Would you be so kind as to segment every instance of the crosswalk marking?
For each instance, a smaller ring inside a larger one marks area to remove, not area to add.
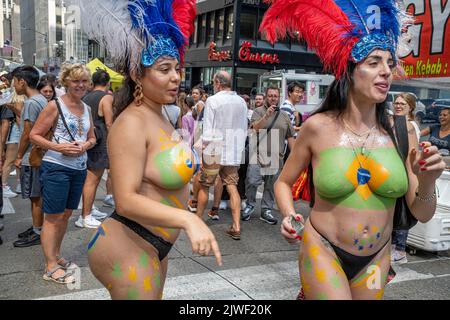
[[[271,300],[293,300],[297,295],[300,287],[297,261],[291,261],[271,264],[238,268],[202,273],[171,277],[167,277],[163,299],[168,300],[260,300],[264,299]],[[110,299],[109,293],[105,288],[86,290],[67,294],[41,298],[36,300],[106,300]],[[433,275],[429,273],[420,273],[404,266],[400,267],[396,266],[397,275],[389,285],[395,285],[402,282],[416,280],[446,277],[450,275]]]

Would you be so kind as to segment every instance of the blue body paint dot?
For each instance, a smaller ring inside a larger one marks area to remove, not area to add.
[[[371,177],[371,175],[369,171],[363,168],[359,168],[357,171],[357,175],[358,185],[364,185],[368,183]]]
[[[377,233],[376,238],[379,239],[381,235],[380,233]]]
[[[358,239],[355,239],[354,241],[354,245],[356,245],[358,243]]]
[[[371,244],[370,243],[369,248],[373,248],[373,244]]]
[[[186,164],[188,168],[192,168],[192,161],[189,159],[187,159],[186,162]]]
[[[360,251],[362,251],[364,247],[363,246],[359,246],[358,249]]]

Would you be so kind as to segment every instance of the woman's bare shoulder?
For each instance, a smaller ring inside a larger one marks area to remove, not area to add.
[[[144,110],[139,107],[133,106],[129,106],[115,119],[111,128],[109,135],[114,136],[116,135],[125,136],[129,134],[134,135],[137,133],[143,134],[146,130],[145,129],[149,127],[148,115]]]
[[[337,121],[335,115],[331,113],[327,112],[323,113],[321,113],[315,114],[311,116],[306,120],[302,126],[303,127],[305,127],[306,131],[310,132],[319,132],[326,128],[325,126],[329,126]]]

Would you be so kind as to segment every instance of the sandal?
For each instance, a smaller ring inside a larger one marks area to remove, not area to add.
[[[68,284],[75,283],[75,279],[72,275],[71,273],[66,272],[62,266],[58,266],[53,269],[44,273],[43,278],[44,280],[49,281],[53,281],[59,284]],[[65,274],[62,276],[57,278],[53,277],[53,274],[60,269],[65,271]]]
[[[63,257],[61,257],[57,256],[57,264],[66,270],[70,270],[78,268],[78,267],[76,264],[69,260],[67,260]]]

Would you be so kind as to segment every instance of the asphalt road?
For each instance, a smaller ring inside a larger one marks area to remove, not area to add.
[[[183,232],[169,255],[169,267],[164,296],[165,299],[246,300],[294,300],[299,290],[299,277],[297,265],[298,247],[287,244],[282,238],[279,231],[279,225],[271,226],[258,219],[259,215],[255,213],[250,221],[242,223],[242,239],[238,241],[233,240],[224,233],[231,222],[230,211],[220,211],[220,221],[207,221],[216,236],[223,256],[223,266],[218,268],[213,257],[204,257],[193,255],[186,236]],[[43,281],[44,261],[40,245],[27,248],[14,248],[12,244],[18,233],[23,231],[31,225],[29,202],[18,197],[10,200],[15,213],[5,215],[1,222],[5,224],[5,230],[1,232],[4,242],[0,247],[0,299],[109,299],[107,292],[91,274],[87,261],[86,247],[94,230],[77,228],[74,224],[79,214],[78,210],[71,219],[63,244],[63,255],[80,265],[80,282],[73,288]],[[408,263],[395,268],[398,276],[387,287],[384,298],[388,300],[397,299],[405,300],[414,299],[450,299],[450,252],[433,253],[420,251],[414,256],[408,255]],[[112,212],[111,208],[101,206],[101,200],[105,194],[103,182],[97,196],[96,203],[102,210]],[[302,203],[297,203],[298,208],[303,212],[307,210]]]

